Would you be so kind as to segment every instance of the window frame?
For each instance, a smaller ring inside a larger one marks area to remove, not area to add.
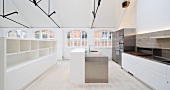
[[[48,40],[55,40],[55,32],[51,30],[36,30],[34,33],[34,39]],[[51,36],[51,31],[53,34],[53,38],[49,37]],[[46,35],[47,38],[43,38],[43,35]],[[36,34],[37,35],[39,38],[36,38]],[[38,32],[39,32],[40,33],[38,33]],[[36,33],[36,32],[37,32],[37,33]]]
[[[70,30],[66,32],[66,47],[69,48],[82,47],[88,48],[86,47],[88,47],[88,36],[87,31],[81,30]],[[68,41],[71,45],[69,47],[68,43]],[[75,47],[75,42],[77,42],[77,44]],[[75,32],[75,31],[79,31],[80,33]],[[79,34],[80,36],[79,37],[81,38],[78,38],[78,36]],[[67,33],[70,33],[70,36],[68,36],[69,34]],[[84,42],[84,46],[83,46],[83,42]],[[76,33],[76,37],[75,35]]]
[[[7,37],[12,38],[17,38],[22,39],[27,38],[27,32],[24,30],[16,29],[18,30],[11,30],[7,32]],[[10,34],[11,32],[11,36]],[[25,36],[24,34],[25,32]],[[14,35],[14,33],[15,33],[15,34]]]
[[[94,46],[95,46],[95,48],[112,48],[112,40],[113,40],[113,37],[112,37],[112,31],[111,30],[98,30],[94,32]],[[96,33],[100,33],[98,35]],[[96,39],[96,35],[98,36]],[[107,34],[105,34],[107,32]],[[99,36],[98,35],[99,35]],[[104,36],[105,35],[105,36]],[[98,37],[99,37],[99,38]],[[103,43],[104,42],[104,43]],[[103,45],[104,44],[104,45]]]

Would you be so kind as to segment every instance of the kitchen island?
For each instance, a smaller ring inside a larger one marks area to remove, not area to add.
[[[101,54],[97,52],[95,52],[85,53],[85,49],[83,48],[79,48],[72,50],[70,53],[70,82],[73,83],[107,83],[108,81],[108,57]]]
[[[91,52],[85,55],[85,82],[88,83],[108,83],[108,57],[101,54],[97,52]]]

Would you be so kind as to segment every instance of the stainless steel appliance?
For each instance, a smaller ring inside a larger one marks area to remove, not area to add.
[[[123,29],[122,29],[112,33],[113,40],[112,43],[112,60],[113,60],[119,64],[120,66],[121,64],[121,58],[122,52],[127,51],[127,52],[130,51],[135,51],[136,43],[136,29],[132,28],[125,28]]]

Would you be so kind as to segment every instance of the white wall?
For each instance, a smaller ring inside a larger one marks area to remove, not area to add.
[[[27,32],[27,38],[32,39],[34,39],[34,32],[37,30],[50,30],[55,32],[55,38],[57,41],[57,60],[62,60],[62,53],[63,49],[62,51],[63,46],[62,31],[61,29],[57,28],[29,28],[31,29],[25,28],[1,28],[0,30],[0,34],[2,31],[2,35],[3,37],[7,37],[7,35],[8,31],[13,30],[17,30],[15,29],[19,30],[17,29],[23,30]],[[1,37],[1,33],[0,35]]]
[[[119,30],[123,28],[136,28],[136,15],[137,11],[136,13],[137,9],[136,11],[137,7],[137,0],[130,0],[130,4],[129,7],[124,10],[124,14],[121,21],[119,26],[118,29]]]
[[[137,0],[137,32],[138,34],[143,33],[153,32],[158,31],[169,29],[170,29],[170,0]]]
[[[0,37],[4,36],[3,35],[3,31],[4,30],[0,29]]]
[[[88,36],[87,35],[88,43],[88,47],[90,45],[94,45],[94,32],[98,30],[107,30],[116,31],[116,29],[114,28],[92,28],[94,29],[86,28],[65,28],[61,29],[63,30],[63,40],[64,38],[63,43],[64,44],[63,47],[64,45],[63,49],[63,53],[64,59],[69,59],[70,57],[70,51],[76,48],[71,47],[67,47],[67,41],[66,43],[67,40],[66,35],[67,37],[67,32],[70,30],[83,30],[87,32]],[[110,60],[112,56],[112,48],[94,48],[99,51],[104,55],[108,56]],[[86,49],[88,49],[87,47]]]

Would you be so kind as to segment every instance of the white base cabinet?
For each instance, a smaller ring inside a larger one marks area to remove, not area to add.
[[[170,90],[170,83],[167,84],[167,89],[165,90]]]
[[[170,90],[170,89],[167,89],[167,66],[169,66],[158,62],[152,61],[142,58],[132,55],[125,53],[123,53],[122,56],[122,65],[123,69],[124,69],[129,72],[131,73],[136,77],[148,85],[157,90]]]
[[[1,42],[0,51],[0,90],[21,90],[23,89],[47,70],[51,67],[57,63],[56,50],[56,43],[58,43],[54,40],[37,40],[19,39],[14,39],[10,38],[0,37],[0,44]]]
[[[85,83],[85,49],[83,48],[77,48],[73,50],[70,52],[70,82],[73,83],[77,83],[77,84],[81,83]]]

